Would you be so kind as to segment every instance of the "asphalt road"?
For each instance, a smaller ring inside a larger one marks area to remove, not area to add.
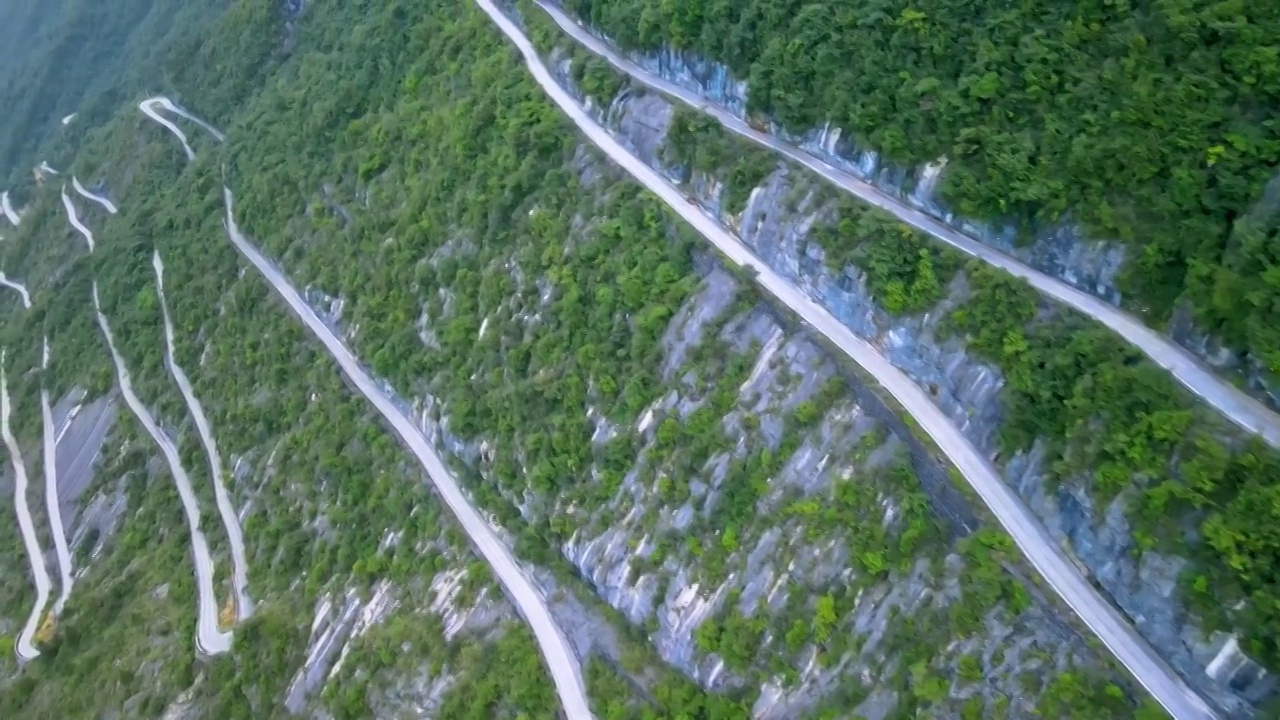
[[[156,105],[163,106],[163,102],[169,102],[165,98],[149,98],[139,103],[139,109],[150,118],[170,131],[180,140],[189,161],[195,159],[195,153],[189,144],[186,135],[173,122],[162,116],[155,109]]]
[[[48,601],[51,583],[27,500],[28,477],[18,442],[11,430],[10,423],[11,408],[2,352],[0,352],[0,433],[7,448],[15,478],[15,508],[26,552],[29,559],[37,595],[35,603],[15,644],[16,653],[21,660],[31,660],[41,654],[32,641],[41,621],[44,609]]]
[[[1169,338],[1145,326],[1141,320],[1056,278],[1043,274],[1012,257],[989,247],[847,172],[837,168],[774,136],[751,128],[746,122],[724,109],[708,102],[696,93],[655,76],[620,55],[610,46],[553,5],[535,0],[567,34],[635,80],[714,117],[727,129],[808,168],[847,192],[894,215],[902,221],[969,255],[1025,280],[1045,296],[1069,306],[1110,328],[1174,376],[1177,381],[1240,427],[1263,438],[1270,446],[1280,448],[1280,416],[1233,385]]]
[[[582,110],[575,100],[556,82],[525,35],[488,0],[476,1],[519,49],[534,79],[590,140],[634,178],[659,197],[734,263],[753,270],[758,283],[875,377],[943,451],[994,514],[1032,566],[1132,674],[1176,720],[1205,720],[1216,715],[1154,652],[1112,605],[1095,591],[1012,490],[1005,485],[993,465],[978,452],[918,385],[825,309],[758,259],[740,240],[689,200],[669,181],[633,155]]]
[[[0,192],[0,209],[12,225],[16,227],[20,225],[20,216],[13,207],[10,200],[9,191]]]
[[[79,219],[75,206],[65,191],[65,184],[61,191],[61,198],[68,215],[71,225],[85,237],[90,253],[94,250],[95,244],[93,234]]]
[[[31,299],[28,290],[21,284],[11,280],[2,272],[0,272],[0,285],[8,287],[20,293],[25,308],[30,309],[31,305]]]
[[[58,481],[56,457],[57,432],[47,390],[42,384],[41,392],[43,467],[45,482],[45,500],[60,573],[60,593],[54,604],[53,611],[55,615],[60,615],[70,594],[73,584],[73,570],[62,517]],[[42,370],[47,371],[50,358],[49,344],[46,336],[43,340]]]
[[[154,104],[166,110],[196,123],[212,135],[219,142],[225,142],[225,135],[213,126],[200,118],[190,113],[180,106],[174,103],[164,96],[158,96],[153,99]]]
[[[126,403],[158,446],[165,458],[177,487],[189,527],[198,598],[198,615],[195,641],[199,652],[206,655],[215,655],[229,651],[233,635],[218,630],[218,607],[213,590],[213,564],[205,537],[199,526],[200,514],[189,477],[181,464],[179,454],[174,444],[158,425],[143,402],[137,397],[132,388],[130,375],[114,343],[114,339],[106,318],[101,309],[95,280],[93,287],[93,300],[99,326],[108,345],[117,374],[118,384]]]
[[[159,254],[157,250],[153,254],[153,266],[157,276],[156,284],[163,317],[166,345],[166,363],[182,394],[193,419],[207,455],[214,487],[215,501],[229,540],[233,570],[233,587],[236,594],[237,610],[237,620],[247,619],[252,613],[252,602],[247,591],[248,583],[247,568],[242,531],[238,517],[225,486],[225,475],[210,423],[186,373],[176,361],[174,353],[174,331],[165,296],[163,280],[164,264]]]
[[[79,182],[77,177],[73,176],[73,187],[77,193],[89,200],[102,206],[110,214],[117,214],[118,209],[108,198],[96,194],[89,191]]]
[[[58,460],[59,499],[66,524],[74,525],[78,510],[75,503],[92,482],[94,475],[94,462],[114,421],[117,408],[113,399],[101,398],[88,404],[74,420],[68,419],[56,437]]]
[[[81,410],[87,392],[82,388],[77,387],[53,405],[52,412],[56,431],[55,442],[60,444],[70,425],[75,419]]]
[[[225,223],[230,241],[256,268],[330,353],[350,380],[378,410],[425,469],[429,479],[482,556],[490,565],[508,596],[532,629],[551,674],[565,714],[571,720],[592,718],[579,662],[563,632],[554,620],[544,598],[518,564],[514,556],[464,494],[452,474],[417,427],[383,391],[326,323],[320,319],[283,274],[256,249],[237,227],[233,214],[233,196],[229,189],[224,189],[226,208]]]
[[[199,118],[187,112],[164,96],[156,96],[139,102],[139,109],[150,118],[163,126],[176,136],[181,142],[189,160],[194,160],[196,154],[189,144],[186,135],[173,122],[162,116],[157,112],[156,108],[160,108],[195,122],[209,132],[220,142],[225,141],[225,136],[215,128]]]

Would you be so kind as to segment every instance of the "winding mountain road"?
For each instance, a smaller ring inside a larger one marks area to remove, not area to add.
[[[157,250],[153,252],[153,265],[156,275],[156,285],[164,323],[166,346],[166,363],[183,396],[189,411],[193,418],[208,459],[217,507],[229,540],[233,570],[233,586],[236,596],[237,620],[246,620],[252,613],[252,602],[247,590],[248,586],[247,566],[241,525],[224,483],[226,477],[210,423],[186,373],[176,361],[174,346],[174,332],[164,290],[164,264]]]
[[[73,202],[65,191],[65,183],[61,191],[61,198],[69,218],[70,224],[85,238],[90,252],[93,252],[95,245],[94,238],[92,232],[79,220],[77,212]]]
[[[215,128],[201,119],[187,112],[164,96],[157,96],[141,101],[138,106],[144,114],[167,129],[177,137],[181,142],[189,160],[195,160],[195,152],[191,147],[185,134],[177,125],[157,112],[157,108],[173,113],[197,123],[216,138],[220,142],[225,141],[225,136]]]
[[[11,288],[20,294],[25,308],[30,309],[32,305],[30,294],[25,286],[15,281],[10,280],[3,272],[0,272],[0,285]]]
[[[4,352],[0,349],[0,431],[7,449],[15,478],[15,508],[26,553],[29,558],[37,596],[33,607],[15,645],[16,653],[21,660],[32,660],[41,654],[32,642],[39,627],[49,595],[51,583],[27,500],[28,477],[18,442],[10,427],[11,404],[7,386]]]
[[[103,196],[88,191],[80,182],[77,177],[73,175],[72,179],[74,188],[76,192],[87,199],[100,205],[109,213],[113,215],[118,213],[118,209],[111,200]]]
[[[534,79],[591,142],[674,210],[735,264],[754,271],[757,283],[790,308],[811,327],[820,332],[881,383],[943,451],[1007,531],[1032,566],[1132,674],[1176,720],[1205,720],[1216,715],[1154,652],[1119,612],[1090,585],[985,457],[977,451],[923,389],[825,309],[760,260],[737,237],[686,199],[678,188],[623,147],[606,129],[594,121],[553,77],[526,36],[491,0],[476,1],[520,51]]]
[[[60,615],[70,595],[74,581],[72,562],[61,514],[61,505],[59,497],[56,451],[59,435],[54,423],[46,384],[42,379],[41,396],[43,451],[43,470],[45,478],[45,498],[55,549],[59,564],[61,589],[53,607],[54,616]],[[43,340],[42,371],[47,376],[50,360],[49,344],[46,336]]]
[[[101,310],[96,280],[92,289],[93,301],[98,323],[108,345],[116,371],[119,387],[127,405],[160,449],[176,484],[189,528],[198,599],[198,614],[195,641],[199,652],[206,655],[215,655],[227,652],[231,647],[232,633],[221,631],[218,626],[218,607],[213,590],[213,564],[206,539],[200,528],[200,513],[189,477],[182,466],[176,446],[159,426],[145,405],[133,391],[130,375],[122,357],[117,350],[107,319]]]
[[[13,207],[10,198],[9,191],[0,192],[0,209],[12,225],[16,227],[20,225],[21,217]]]
[[[1151,329],[1139,319],[1098,298],[1028,266],[1018,260],[984,244],[848,172],[824,162],[813,155],[770,134],[755,129],[729,111],[706,100],[697,93],[655,76],[626,58],[557,7],[542,0],[534,0],[566,34],[634,80],[714,117],[728,130],[804,166],[845,191],[966,254],[1023,279],[1048,298],[1063,303],[1108,327],[1173,375],[1176,380],[1238,426],[1264,439],[1272,447],[1280,448],[1280,417],[1259,401],[1237,388],[1171,339]]]
[[[229,239],[241,254],[255,267],[329,352],[353,384],[377,409],[424,468],[430,481],[501,583],[508,597],[531,627],[550,671],[565,713],[570,720],[591,718],[581,667],[565,635],[553,618],[544,598],[491,527],[462,492],[456,480],[425,437],[382,390],[328,325],[321,320],[282,273],[258,251],[237,227],[233,214],[233,197],[230,190],[224,188],[226,207],[225,223]]]

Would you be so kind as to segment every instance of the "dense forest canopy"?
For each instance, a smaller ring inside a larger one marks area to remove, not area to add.
[[[1078,221],[1090,235],[1134,245],[1123,286],[1133,306],[1157,319],[1166,319],[1181,299],[1190,300],[1203,327],[1254,353],[1271,372],[1280,372],[1280,335],[1270,321],[1280,309],[1280,250],[1264,240],[1276,231],[1274,212],[1240,226],[1240,221],[1258,202],[1280,159],[1280,3],[1239,0],[1097,0],[1040,2],[987,0],[567,0],[564,4],[623,45],[634,48],[674,47],[721,61],[749,83],[749,108],[800,131],[831,120],[892,162],[913,165],[948,157],[942,194],[962,215],[1016,221],[1026,233],[1066,220]]]

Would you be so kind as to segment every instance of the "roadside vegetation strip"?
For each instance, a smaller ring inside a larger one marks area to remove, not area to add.
[[[166,363],[183,396],[207,455],[213,484],[216,504],[229,541],[233,568],[233,586],[236,598],[236,619],[243,621],[252,614],[252,602],[248,592],[248,575],[242,530],[238,516],[225,486],[226,477],[211,425],[186,373],[177,362],[175,355],[173,326],[164,290],[164,265],[158,251],[154,251],[153,258],[158,296],[163,318],[166,344]]]
[[[14,474],[15,490],[15,510],[24,544],[30,563],[37,596],[33,607],[15,645],[17,656],[23,660],[31,660],[41,655],[34,642],[42,622],[44,609],[48,602],[51,583],[27,500],[28,478],[18,442],[12,432],[10,422],[11,406],[7,383],[5,352],[0,349],[0,428]]]
[[[945,453],[1051,588],[1071,607],[1147,691],[1178,720],[1203,720],[1217,716],[1145,642],[1122,615],[1092,587],[1017,495],[1004,482],[989,460],[979,453],[921,387],[805,293],[796,288],[755,255],[738,238],[687,199],[671,182],[626,150],[621,143],[591,117],[552,76],[533,45],[509,17],[488,0],[476,1],[519,50],[535,80],[593,144],[674,210],[733,263],[745,268],[765,290],[793,309],[807,323],[830,340],[880,382]]]
[[[695,92],[655,76],[619,54],[614,48],[578,23],[558,7],[543,0],[533,0],[569,37],[636,81],[715,118],[726,129],[802,165],[844,191],[873,206],[890,213],[903,222],[960,251],[1027,282],[1044,296],[1073,308],[1110,329],[1171,374],[1175,380],[1242,429],[1259,436],[1273,447],[1280,448],[1280,416],[1215,372],[1172,339],[1146,326],[1143,321],[1107,302],[1037,270],[1008,255],[985,244],[845,170],[836,167],[771,134],[755,128],[725,108],[707,101]]]
[[[101,309],[96,280],[92,289],[93,302],[100,329],[108,345],[116,372],[119,387],[127,405],[162,452],[176,485],[189,528],[198,599],[198,613],[195,639],[198,652],[205,655],[218,655],[231,649],[232,633],[221,631],[218,625],[218,607],[213,588],[213,563],[206,539],[199,525],[200,513],[189,477],[182,466],[176,446],[158,425],[145,405],[134,392],[129,372],[117,349],[107,320]]]
[[[224,187],[226,210],[224,222],[230,242],[251,263],[298,317],[325,347],[357,389],[371,402],[421,464],[429,480],[500,582],[507,596],[532,629],[552,677],[565,714],[571,720],[591,718],[581,666],[566,636],[551,614],[546,599],[518,563],[514,555],[463,492],[451,472],[419,429],[388,396],[368,373],[351,351],[305,301],[283,273],[241,233],[234,220],[232,192]]]
[[[43,339],[42,370],[46,377],[42,378],[41,397],[43,452],[43,469],[45,480],[45,498],[60,574],[60,593],[53,606],[54,616],[60,615],[70,595],[74,581],[72,561],[61,514],[56,457],[58,434],[53,421],[47,386],[47,378],[50,360],[50,351],[47,336]]]

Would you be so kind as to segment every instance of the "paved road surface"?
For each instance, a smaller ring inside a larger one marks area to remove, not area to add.
[[[20,225],[20,216],[13,207],[10,200],[9,191],[0,192],[0,209],[11,224],[16,227]]]
[[[555,622],[543,597],[520,567],[513,555],[463,493],[456,480],[424,436],[379,387],[337,336],[315,313],[281,272],[258,251],[236,226],[233,214],[233,195],[224,188],[227,212],[225,221],[230,241],[257,269],[330,353],[354,385],[378,410],[424,467],[430,480],[503,586],[507,595],[531,627],[550,670],[566,716],[571,720],[590,718],[588,700],[579,662],[564,634]]]
[[[52,405],[52,412],[59,442],[65,427],[75,416],[79,412],[87,391],[83,388],[77,386]]]
[[[43,461],[43,470],[45,478],[45,498],[60,574],[61,589],[53,607],[54,615],[60,615],[72,590],[73,582],[73,568],[61,513],[56,457],[57,435],[47,389],[42,382],[41,393]],[[50,350],[46,336],[43,340],[42,370],[47,374],[50,358]]]
[[[31,298],[29,293],[25,286],[8,278],[3,272],[0,272],[0,285],[10,288],[20,293],[25,308],[30,309],[31,305]]]
[[[188,476],[181,464],[179,454],[174,444],[160,428],[145,405],[133,391],[130,375],[114,343],[114,339],[106,318],[101,309],[95,280],[93,287],[93,300],[99,326],[107,342],[117,374],[118,384],[126,403],[161,450],[166,460],[178,490],[190,532],[198,598],[198,615],[196,633],[197,650],[203,654],[214,655],[226,652],[231,648],[232,635],[218,630],[218,608],[213,589],[213,564],[206,540],[199,526],[200,514],[197,501]]]
[[[192,121],[196,123],[212,135],[219,142],[225,142],[225,135],[213,126],[200,118],[190,113],[180,106],[174,103],[164,96],[158,96],[152,99],[153,106],[158,106],[171,113],[173,113]]]
[[[75,206],[66,192],[64,183],[61,192],[61,198],[68,215],[71,225],[85,237],[90,253],[94,250],[95,244],[93,234],[79,219]]]
[[[868,203],[891,213],[904,222],[967,254],[1025,280],[1047,297],[1067,305],[1103,324],[1121,336],[1174,376],[1176,380],[1240,427],[1263,438],[1270,446],[1280,448],[1280,416],[1221,377],[1171,339],[1148,328],[1137,318],[1060,280],[1044,274],[1001,252],[991,248],[843,170],[839,169],[772,135],[754,129],[741,119],[724,109],[708,102],[696,93],[655,76],[620,55],[611,47],[556,7],[540,0],[535,0],[567,34],[634,79],[715,117],[727,129],[809,168],[833,184]]]
[[[99,204],[110,214],[117,214],[118,208],[106,197],[90,192],[79,182],[78,178],[73,175],[73,187],[77,193],[89,200]]]
[[[225,141],[225,136],[212,126],[173,103],[165,96],[157,96],[143,100],[139,104],[139,109],[150,118],[163,126],[176,136],[181,142],[189,160],[194,160],[196,154],[189,144],[186,135],[172,122],[158,113],[157,108],[182,116],[197,123],[209,132],[220,142]]]
[[[56,428],[55,444],[61,443],[64,436],[82,408],[82,400],[87,393],[82,388],[78,388],[53,406],[53,415]]]
[[[243,535],[239,520],[224,483],[226,477],[210,423],[186,373],[176,361],[174,353],[174,331],[166,300],[163,281],[164,266],[160,254],[156,250],[153,254],[153,266],[157,276],[156,284],[163,317],[166,345],[166,362],[182,394],[194,421],[208,458],[217,507],[229,540],[233,569],[233,583],[237,605],[237,619],[245,621],[252,613],[252,602],[248,594],[247,563],[244,550]]]
[[[881,383],[942,449],[994,514],[1036,570],[1176,720],[1204,720],[1215,715],[1150,648],[1117,611],[1092,588],[1018,497],[1004,484],[992,464],[976,450],[917,384],[827,311],[752,254],[740,240],[691,202],[670,182],[633,155],[582,110],[575,100],[556,82],[522,32],[488,0],[476,0],[520,50],[535,80],[591,141],[643,185],[658,196],[736,264],[755,270],[757,282],[840,348]]]
[[[51,583],[27,500],[28,477],[17,439],[12,433],[10,425],[11,408],[4,365],[3,352],[0,350],[0,432],[7,448],[15,478],[15,507],[22,536],[31,567],[37,595],[35,603],[15,645],[16,652],[20,660],[31,660],[41,654],[32,641],[42,619],[44,609],[48,601]]]
[[[93,465],[114,422],[116,410],[114,398],[97,399],[87,405],[74,422],[68,422],[57,435],[59,495],[63,513],[73,525],[78,509],[75,503],[92,481],[94,474]]]

